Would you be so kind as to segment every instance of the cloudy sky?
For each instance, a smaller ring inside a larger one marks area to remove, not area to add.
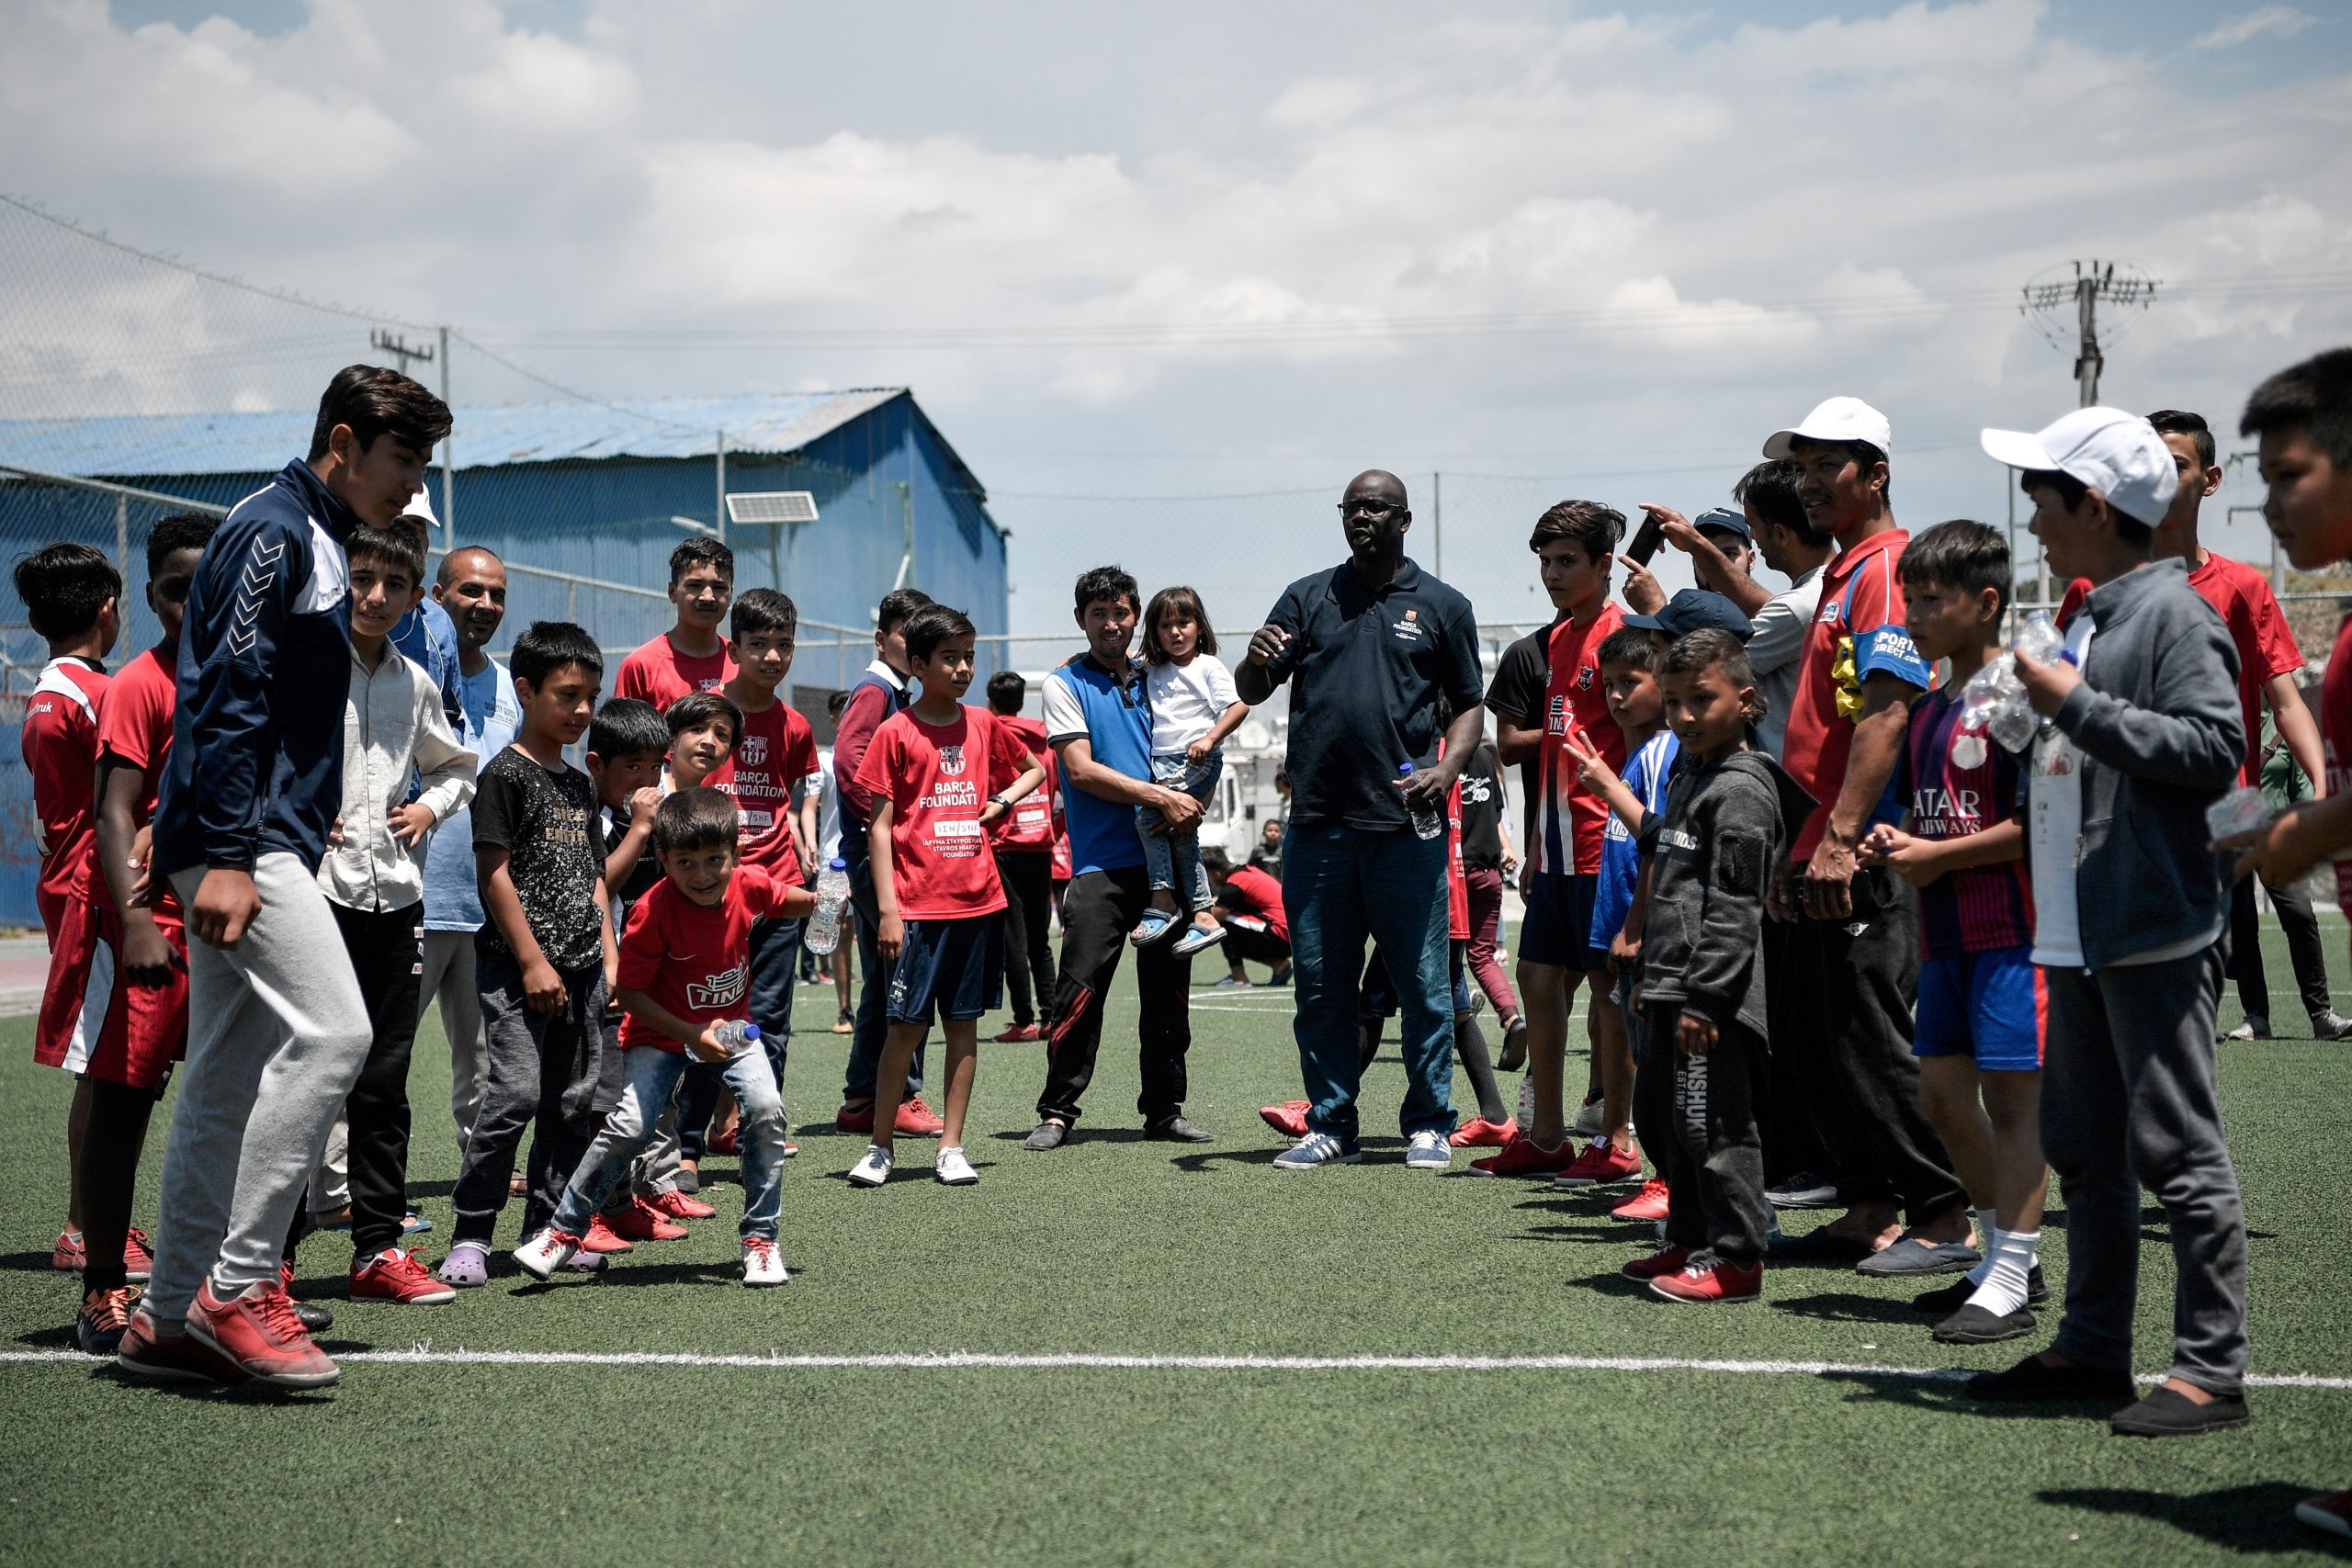
[[[2018,286],[2080,256],[2117,260],[2161,280],[2153,307],[2117,318],[2105,400],[2233,414],[2253,380],[2293,356],[2352,339],[2352,17],[2331,5],[2035,2],[1667,6],[1338,4],[1049,5],[492,4],[486,0],[12,0],[0,72],[0,190],[201,265],[412,320],[453,322],[546,377],[608,397],[910,384],[1014,529],[1015,629],[1066,625],[1064,585],[1077,567],[1114,556],[1148,581],[1197,581],[1224,621],[1252,622],[1286,579],[1337,557],[1336,491],[1366,465],[1405,473],[1421,507],[1442,472],[1445,570],[1497,621],[1536,615],[1523,532],[1545,499],[1713,504],[1769,431],[1837,391],[1868,396],[1893,418],[1897,511],[1907,522],[2007,514],[2003,477],[1973,450],[1981,424],[2039,425],[2074,403],[2070,360],[2016,310]],[[103,272],[40,276],[42,321],[153,355],[207,329],[117,297]],[[217,406],[316,382],[311,364],[220,356],[174,395]],[[321,366],[345,360],[344,325],[311,319]],[[458,400],[529,397],[529,384],[488,376]],[[2258,557],[2258,528],[2208,535]]]

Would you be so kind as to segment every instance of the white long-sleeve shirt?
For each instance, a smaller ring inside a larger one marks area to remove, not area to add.
[[[422,774],[423,787],[417,800],[433,810],[436,822],[470,804],[480,760],[459,745],[447,721],[437,688],[424,671],[387,643],[371,670],[353,649],[343,739],[341,845],[328,847],[317,876],[329,901],[357,910],[380,913],[422,902],[424,874],[417,852],[392,837],[389,818],[390,806],[407,797],[413,771]]]

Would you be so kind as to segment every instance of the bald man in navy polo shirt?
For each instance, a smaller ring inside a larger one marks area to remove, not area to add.
[[[1410,1168],[1443,1171],[1451,1162],[1452,1013],[1447,962],[1446,834],[1423,838],[1411,820],[1416,811],[1445,818],[1449,790],[1481,738],[1483,690],[1474,610],[1462,594],[1425,573],[1403,554],[1411,515],[1404,485],[1393,474],[1373,469],[1350,481],[1339,505],[1351,558],[1287,588],[1235,673],[1240,697],[1255,706],[1288,681],[1292,689],[1286,770],[1293,790],[1282,877],[1292,941],[1297,1006],[1295,1027],[1309,1107],[1306,1136],[1274,1162],[1277,1169],[1304,1170],[1358,1160],[1359,984],[1369,938],[1399,984],[1408,1089],[1400,1117]],[[1442,737],[1435,716],[1441,694],[1456,716]]]

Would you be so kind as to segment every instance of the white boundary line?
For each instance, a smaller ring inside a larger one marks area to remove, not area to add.
[[[425,1342],[407,1350],[364,1350],[338,1354],[334,1359],[345,1364],[667,1367],[798,1370],[1079,1370],[1312,1372],[1322,1371],[1465,1372],[1554,1371],[1614,1372],[1691,1371],[1749,1376],[1829,1376],[1937,1382],[1961,1381],[1974,1374],[1967,1369],[1935,1369],[1797,1360],[1559,1356],[1299,1356],[1080,1353],[891,1352],[870,1354],[720,1354],[662,1351],[553,1351],[436,1349]],[[2306,1374],[2253,1374],[2245,1380],[2249,1387],[2352,1391],[2352,1378]],[[100,1360],[75,1350],[0,1350],[0,1364],[99,1364]],[[2140,1382],[2161,1382],[2163,1374],[2147,1374]]]

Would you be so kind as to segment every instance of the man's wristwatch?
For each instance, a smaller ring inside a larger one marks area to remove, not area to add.
[[[1012,803],[1003,798],[1001,795],[991,794],[987,798],[988,802],[997,805],[1009,810]]]

